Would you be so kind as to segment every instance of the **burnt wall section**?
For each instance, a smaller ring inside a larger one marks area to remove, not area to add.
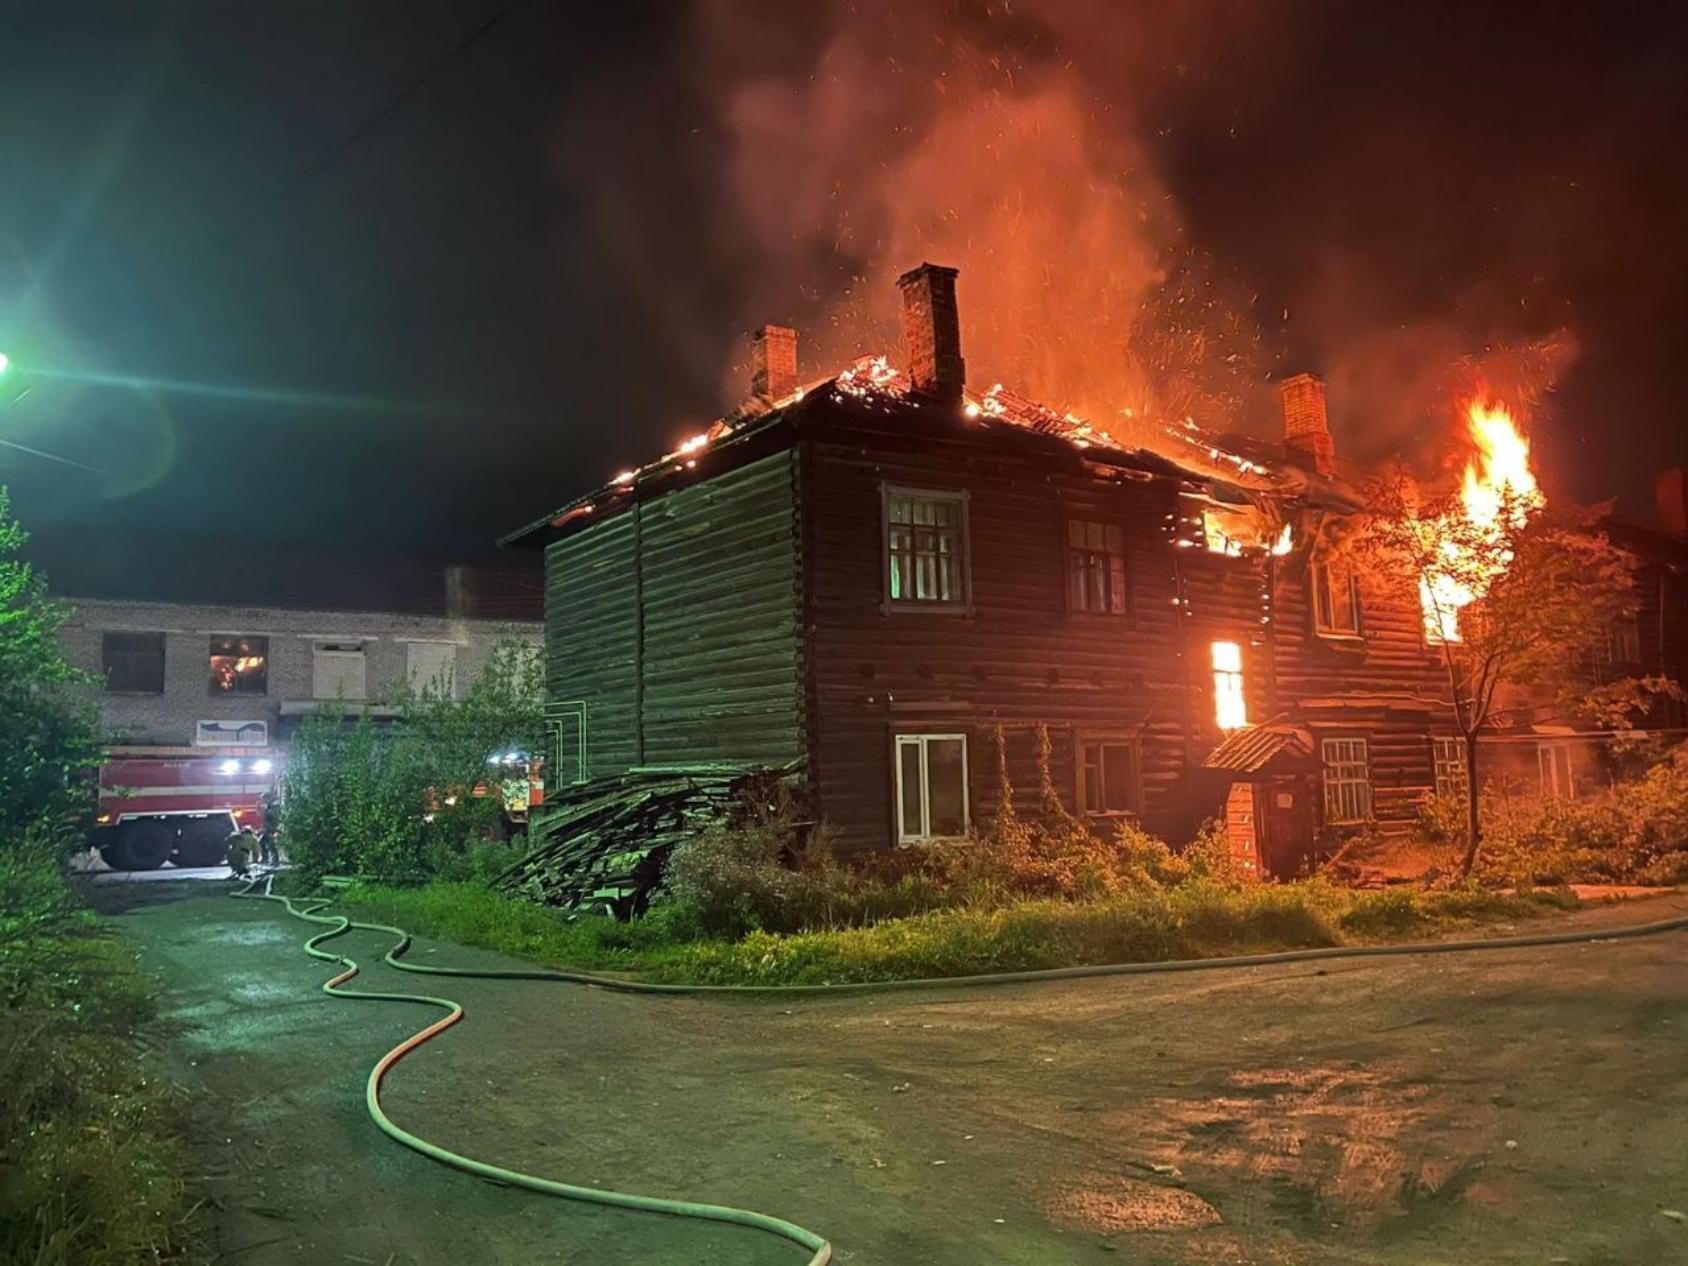
[[[786,450],[698,484],[652,499],[553,543],[546,549],[547,695],[554,710],[584,705],[588,781],[617,776],[636,766],[783,765],[802,758],[804,736],[803,681],[795,453]]]

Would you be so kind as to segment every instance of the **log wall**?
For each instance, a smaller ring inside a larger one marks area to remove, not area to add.
[[[546,549],[547,689],[553,708],[581,701],[585,705],[589,781],[620,775],[633,766],[683,766],[715,763],[780,766],[801,758],[805,736],[795,452],[788,450],[641,503],[552,543]]]

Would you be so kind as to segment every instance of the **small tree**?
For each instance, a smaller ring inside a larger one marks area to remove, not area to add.
[[[399,713],[391,723],[375,723],[366,716],[348,726],[340,710],[329,708],[307,719],[292,742],[284,782],[283,816],[290,855],[307,874],[343,868],[400,880],[425,877],[437,863],[459,857],[496,826],[503,807],[502,784],[511,771],[504,758],[513,751],[526,760],[539,754],[543,735],[543,673],[540,652],[520,638],[506,634],[495,645],[481,671],[458,698],[450,678],[395,684],[388,697]]]
[[[73,777],[98,763],[99,743],[91,710],[73,697],[72,687],[88,682],[88,675],[70,665],[62,655],[57,634],[70,615],[70,608],[49,599],[46,582],[21,555],[29,536],[11,515],[8,492],[0,487],[0,847],[18,840],[26,828],[41,824],[60,825],[79,805]]]
[[[1595,529],[1590,515],[1523,508],[1504,490],[1494,515],[1474,520],[1455,497],[1428,498],[1406,472],[1394,470],[1369,489],[1372,515],[1360,549],[1373,555],[1376,570],[1404,574],[1418,587],[1428,639],[1442,661],[1453,723],[1462,740],[1466,774],[1466,849],[1461,866],[1462,877],[1470,874],[1480,848],[1478,739],[1501,719],[1504,686],[1517,687],[1562,704],[1592,686],[1591,667],[1612,623],[1633,611],[1632,558]]]

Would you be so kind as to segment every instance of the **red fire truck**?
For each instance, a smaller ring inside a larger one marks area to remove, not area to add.
[[[270,748],[133,748],[113,747],[99,773],[97,814],[90,841],[108,865],[119,870],[152,870],[169,861],[184,867],[221,865],[228,836],[244,825],[256,832],[263,830],[262,799],[281,775],[282,757]]]

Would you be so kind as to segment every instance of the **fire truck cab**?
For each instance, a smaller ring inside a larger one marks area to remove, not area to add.
[[[228,836],[242,827],[263,830],[263,799],[280,777],[283,757],[271,748],[131,748],[114,747],[99,772],[97,813],[89,842],[110,868],[121,870],[153,870],[170,861],[181,867],[215,866],[223,863]]]

